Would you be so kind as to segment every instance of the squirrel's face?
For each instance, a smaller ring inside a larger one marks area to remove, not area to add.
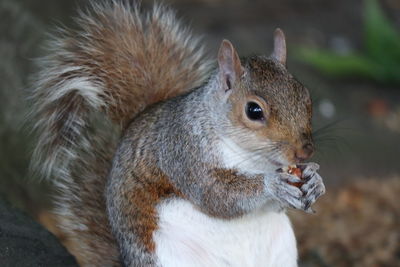
[[[243,147],[252,150],[255,146],[258,151],[263,151],[266,154],[276,153],[275,161],[286,161],[289,163],[299,162],[308,159],[313,153],[313,148],[311,124],[312,110],[312,105],[309,93],[306,88],[290,75],[283,65],[273,60],[263,57],[253,57],[246,60],[244,64],[244,75],[239,79],[228,98],[228,102],[232,108],[229,117],[233,127],[241,129],[242,135],[241,142]]]
[[[288,72],[285,66],[286,55],[281,53],[284,49],[275,49],[274,53],[270,58],[254,56],[240,61],[233,47],[230,43],[225,48],[232,51],[220,51],[219,57],[220,73],[220,82],[225,86],[226,102],[229,107],[228,118],[230,122],[227,126],[226,132],[231,140],[254,161],[258,161],[256,165],[261,165],[265,164],[277,166],[291,164],[303,161],[311,157],[314,151],[311,126],[312,106],[310,95],[307,89]],[[275,45],[284,43],[284,39],[275,40]],[[274,38],[283,38],[283,34],[279,31]],[[226,71],[226,63],[231,64],[230,70]],[[231,59],[225,59],[231,55]]]

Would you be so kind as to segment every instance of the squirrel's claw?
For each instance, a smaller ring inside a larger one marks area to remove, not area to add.
[[[280,202],[284,205],[288,207],[305,211],[307,213],[316,213],[311,207],[316,201],[319,197],[325,193],[325,187],[322,180],[321,176],[316,172],[319,168],[319,165],[315,163],[309,163],[302,166],[302,179],[294,175],[282,172],[277,173],[277,180],[270,184],[272,192]],[[303,181],[303,184],[300,188],[289,183],[298,183]]]
[[[300,188],[303,193],[303,197],[304,209],[307,212],[310,208],[313,203],[322,195],[325,193],[326,189],[322,179],[320,175],[315,171],[319,169],[319,168],[318,164],[313,163],[306,167],[303,173],[304,177],[308,177],[305,179],[307,179],[305,183]]]

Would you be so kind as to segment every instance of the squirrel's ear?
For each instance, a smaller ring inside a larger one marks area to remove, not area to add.
[[[227,91],[231,89],[235,81],[243,75],[244,71],[237,53],[231,42],[227,40],[223,40],[220,46],[218,55],[219,73],[220,78],[225,91]]]
[[[274,49],[272,54],[271,57],[284,65],[286,65],[286,60],[287,54],[286,45],[285,36],[282,30],[278,28],[277,28],[274,33]]]

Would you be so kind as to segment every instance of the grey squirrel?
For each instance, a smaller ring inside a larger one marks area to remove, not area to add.
[[[168,8],[158,5],[148,12],[142,12],[138,6],[127,1],[113,1],[106,3],[92,3],[89,11],[81,12],[77,20],[78,30],[62,30],[51,42],[33,93],[35,122],[39,137],[32,159],[44,176],[51,178],[58,193],[55,197],[55,214],[67,248],[83,266],[297,266],[297,252],[294,234],[284,210],[289,207],[312,213],[311,205],[326,191],[315,163],[302,163],[313,154],[311,123],[312,110],[309,92],[286,69],[286,46],[283,32],[277,28],[274,37],[274,50],[271,56],[254,56],[240,59],[233,45],[227,40],[222,41],[217,58],[217,67],[213,68],[205,54],[198,38],[193,37]],[[292,164],[302,165],[302,177],[277,170]],[[290,184],[302,182],[301,188]]]

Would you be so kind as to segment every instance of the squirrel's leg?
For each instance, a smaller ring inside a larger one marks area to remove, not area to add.
[[[162,178],[152,181],[143,176],[138,176],[129,171],[126,175],[115,177],[112,176],[107,187],[107,209],[111,227],[118,244],[124,266],[134,266],[153,267],[158,265],[155,255],[155,246],[152,235],[157,226],[157,216],[156,205],[165,198],[175,195],[172,187]]]
[[[260,207],[269,205],[270,210],[280,211],[283,208],[290,207],[310,212],[310,207],[323,192],[318,174],[310,168],[309,172],[313,174],[311,177],[301,189],[288,183],[301,181],[297,176],[284,173],[253,174],[241,173],[233,169],[214,169],[206,174],[198,174],[198,180],[203,183],[201,193],[195,188],[199,188],[198,184],[193,183],[192,188],[188,185],[183,191],[184,194],[207,213],[217,217],[232,218],[237,217],[250,212]],[[189,192],[184,192],[186,188]],[[318,185],[316,187],[311,185]]]
[[[237,217],[250,212],[255,209],[262,206],[267,201],[267,197],[265,193],[265,184],[263,175],[251,175],[253,176],[238,173],[236,170],[228,169],[214,169],[209,172],[209,176],[202,179],[206,184],[203,188],[201,195],[196,196],[200,199],[196,201],[203,210],[207,213],[214,216],[228,218]]]

